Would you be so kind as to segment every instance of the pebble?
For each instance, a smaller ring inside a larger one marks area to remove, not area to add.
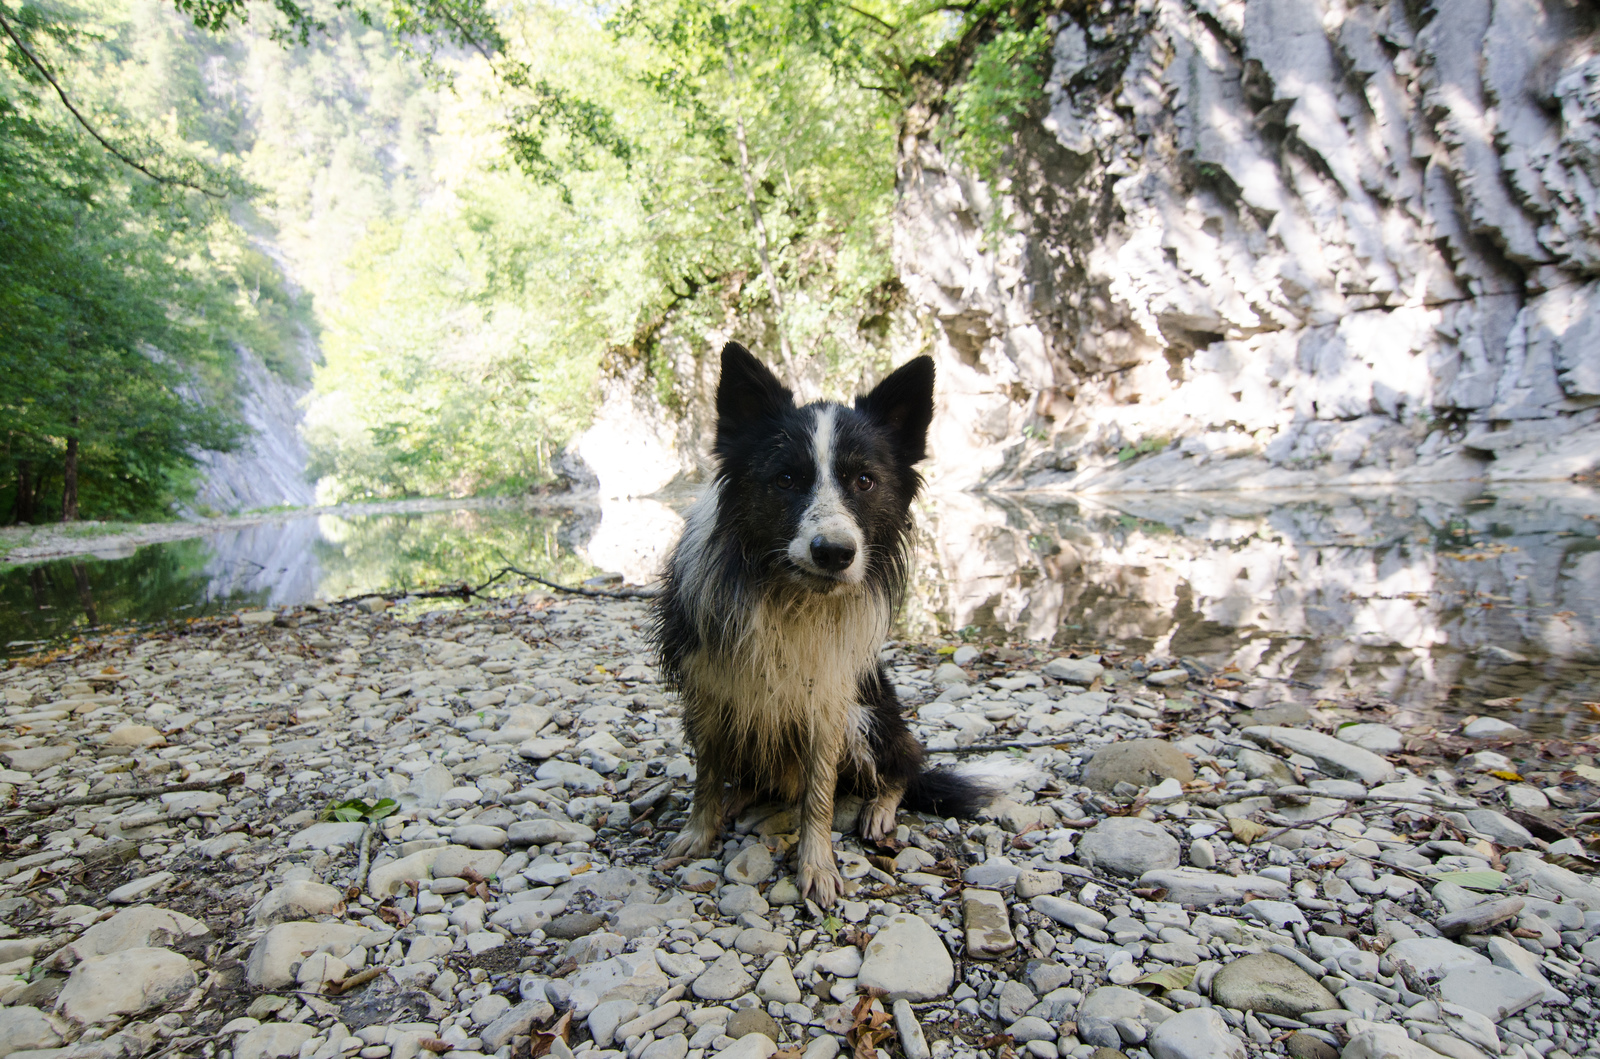
[[[1339,740],[1380,755],[1397,754],[1402,749],[1402,738],[1400,733],[1389,725],[1366,723],[1341,725],[1334,735]]]
[[[334,887],[308,880],[295,880],[283,884],[270,891],[251,911],[257,925],[266,926],[288,921],[308,919],[317,916],[335,914],[344,908],[344,894]]]
[[[760,1033],[752,1033],[744,1036],[716,1053],[714,1059],[768,1059],[779,1047],[774,1040]]]
[[[1147,872],[1177,867],[1180,859],[1180,843],[1160,825],[1143,819],[1126,817],[1112,817],[1101,821],[1085,834],[1078,843],[1078,861],[1092,868],[1096,867],[1125,876],[1140,876]]]
[[[727,952],[715,960],[707,969],[696,977],[692,988],[694,995],[702,999],[715,1001],[731,999],[749,990],[754,980],[740,961],[737,953]]]
[[[168,885],[177,878],[173,872],[161,871],[134,880],[110,891],[106,896],[107,901],[114,904],[131,904]]]
[[[1170,777],[1184,783],[1194,780],[1193,767],[1189,757],[1171,743],[1157,739],[1133,739],[1112,743],[1095,752],[1082,773],[1082,784],[1096,790],[1111,791],[1117,783],[1126,782],[1139,787],[1148,787]]]
[[[221,1043],[238,1059],[425,1059],[439,1039],[452,1059],[520,1053],[532,1033],[570,1010],[577,1036],[551,1045],[552,1059],[767,1059],[781,1040],[808,1059],[835,1059],[856,1002],[880,992],[895,1038],[878,1046],[911,1059],[975,1059],[964,1034],[1009,1033],[1020,1059],[1235,1056],[1282,1036],[1289,1055],[1319,1059],[1347,1032],[1346,1054],[1502,1055],[1501,1039],[1552,1059],[1594,1051],[1588,1027],[1600,981],[1600,885],[1545,858],[1585,852],[1572,840],[1544,851],[1507,812],[1524,808],[1575,834],[1568,796],[1512,741],[1452,763],[1385,758],[1407,727],[1390,714],[1322,706],[1314,714],[1362,722],[1315,732],[1303,705],[1269,698],[1247,730],[1193,708],[1195,670],[1102,659],[1003,662],[1004,651],[968,648],[944,662],[915,643],[883,653],[919,736],[935,745],[1059,740],[1021,755],[1037,778],[1012,785],[985,818],[947,822],[903,813],[887,850],[851,835],[859,801],[840,798],[835,845],[850,891],[827,919],[814,916],[794,887],[794,808],[753,805],[707,857],[655,872],[687,804],[694,777],[672,691],[655,679],[639,604],[539,598],[536,609],[517,598],[412,619],[395,610],[273,611],[267,623],[132,642],[137,654],[0,671],[0,696],[17,711],[50,711],[60,686],[102,687],[105,665],[129,672],[93,711],[60,711],[50,746],[0,747],[19,767],[0,774],[22,800],[244,772],[245,784],[63,811],[0,866],[1,1052],[58,1047],[83,1021],[133,1059],[160,1012],[193,996],[181,1031]],[[374,824],[317,820],[331,800],[394,798],[400,809]],[[1509,886],[1481,893],[1429,874],[1487,868],[1495,841]],[[194,993],[221,953],[239,954],[239,987]],[[1236,840],[1227,823],[1236,816],[1295,829],[1265,842]],[[1124,986],[1168,968],[1194,977],[1156,999]],[[55,882],[120,835],[132,843],[123,860]],[[389,972],[338,998],[317,991],[373,966]],[[1164,694],[1149,685],[1150,670],[1183,674]],[[1503,785],[1486,773],[1513,767],[1530,779]],[[1429,810],[1380,801],[1389,795],[1430,801]],[[1460,831],[1433,839],[1437,811]],[[399,995],[413,1006],[358,1014]],[[366,879],[354,878],[362,843],[371,855]],[[1366,939],[1393,938],[1380,957]]]
[[[766,881],[772,875],[775,866],[771,851],[761,844],[757,843],[746,848],[736,855],[724,870],[724,877],[731,882],[744,885],[755,886]]]
[[[1337,998],[1295,962],[1275,953],[1268,952],[1243,956],[1225,965],[1215,976],[1211,985],[1211,996],[1214,1002],[1234,1009],[1262,1012],[1294,1018],[1309,1012],[1330,1010],[1339,1007]]]
[[[1245,1059],[1247,1052],[1245,1042],[1232,1034],[1220,1014],[1213,1008],[1195,1008],[1175,1015],[1163,1022],[1148,1036],[1147,1047],[1154,1059]]]
[[[905,1059],[931,1059],[931,1053],[923,1029],[908,1000],[901,998],[893,1002],[892,1013]]]
[[[954,963],[942,940],[921,917],[900,912],[891,917],[868,944],[858,977],[860,986],[881,990],[889,1000],[904,998],[913,1001],[928,1001],[941,998],[949,993],[954,977]]]
[[[1261,744],[1280,748],[1309,758],[1335,778],[1348,778],[1368,784],[1386,783],[1399,778],[1395,767],[1378,755],[1320,732],[1277,726],[1256,726],[1243,729],[1243,735]]]
[[[165,948],[131,948],[122,951],[86,959],[75,967],[61,990],[57,1005],[64,1016],[80,1023],[91,1024],[105,1022],[119,1015],[137,1014],[182,998],[199,983],[186,957]]]
[[[764,1001],[773,1001],[784,1004],[800,1002],[802,994],[795,979],[788,959],[779,955],[766,968],[757,982],[755,989],[756,996]]]
[[[966,936],[966,948],[969,955],[979,959],[994,959],[1005,955],[1017,947],[1017,941],[1011,930],[1009,913],[1005,899],[999,892],[968,887],[961,893]]]
[[[1139,877],[1140,886],[1167,890],[1166,900],[1180,904],[1201,906],[1238,904],[1251,895],[1277,900],[1287,899],[1290,890],[1283,882],[1261,876],[1229,876],[1193,868],[1180,868],[1148,871]]]
[[[1043,674],[1061,682],[1079,685],[1089,685],[1101,677],[1106,668],[1097,661],[1085,659],[1074,659],[1062,657],[1048,662],[1042,669]]]

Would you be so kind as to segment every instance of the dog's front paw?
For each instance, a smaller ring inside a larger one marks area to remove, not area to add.
[[[896,831],[896,817],[899,798],[889,802],[880,799],[869,802],[862,808],[858,823],[858,831],[864,839],[877,843],[889,838]]]
[[[830,862],[826,864],[802,864],[798,872],[798,888],[802,896],[813,901],[821,908],[828,908],[834,905],[843,894],[844,882],[836,866]]]
[[[668,859],[682,857],[698,858],[704,856],[709,852],[716,836],[703,829],[691,825],[685,827],[674,841],[668,847],[666,855]]]

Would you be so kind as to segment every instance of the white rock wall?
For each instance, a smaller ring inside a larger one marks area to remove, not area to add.
[[[903,134],[896,244],[902,278],[921,309],[935,318],[943,410],[935,425],[933,480],[941,485],[1143,490],[1241,488],[1447,480],[1564,478],[1596,468],[1600,451],[1600,13],[1574,0],[1449,0],[1357,3],[1344,0],[1143,0],[1057,29],[1047,107],[1023,130],[1013,178],[990,190],[952,164],[936,144],[935,115],[914,108]]]
[[[310,388],[307,383],[290,382],[272,371],[250,350],[239,347],[240,416],[251,432],[237,451],[229,453],[203,452],[199,461],[204,480],[192,504],[196,510],[232,513],[279,506],[309,506],[315,502],[313,485],[306,476],[308,456],[300,431],[304,415],[300,402]],[[305,371],[309,378],[310,349],[303,353]]]

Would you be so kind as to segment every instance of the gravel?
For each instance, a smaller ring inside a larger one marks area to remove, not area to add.
[[[1546,747],[1522,731],[1474,721],[1467,733],[1430,729],[1324,687],[1297,699],[1283,682],[1114,651],[1069,658],[1023,646],[893,643],[883,657],[934,762],[1024,759],[1032,771],[980,820],[952,821],[904,812],[883,847],[836,839],[847,892],[826,914],[800,901],[793,877],[794,811],[774,804],[747,807],[704,860],[664,863],[662,850],[683,821],[695,777],[674,694],[660,684],[643,637],[643,605],[531,595],[448,609],[322,606],[193,623],[178,630],[88,642],[0,671],[0,796],[8,804],[0,892],[0,1055],[29,1050],[31,1059],[117,1059],[147,1055],[319,1059],[525,1059],[535,1044],[558,1059],[830,1059],[855,1048],[858,1024],[894,1059],[1088,1059],[1098,1048],[1137,1059],[1262,1055],[1600,1057],[1593,1025],[1600,970],[1600,897],[1586,852],[1597,771],[1588,747]],[[1251,725],[1218,695],[1282,723]]]

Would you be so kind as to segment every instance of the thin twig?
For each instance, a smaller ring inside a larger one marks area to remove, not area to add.
[[[563,585],[508,565],[505,570],[554,590],[577,595],[621,599],[649,599],[659,597],[660,591],[653,589],[631,589],[607,590],[576,586]]]
[[[340,996],[361,986],[383,974],[387,968],[383,965],[377,965],[365,969],[337,983],[329,983],[326,988],[326,996]]]
[[[9,813],[45,814],[66,807],[100,804],[121,799],[139,799],[173,793],[208,790],[243,784],[246,775],[242,772],[235,772],[225,778],[207,781],[200,781],[156,787],[113,789],[94,794],[73,797],[14,808]]]
[[[1014,742],[975,744],[951,748],[929,749],[929,754],[966,754],[997,750],[1047,748],[1059,748],[1066,742],[1065,738],[1043,742]]]
[[[225,195],[180,177],[160,175],[128,156],[99,132],[79,110],[46,65],[28,47],[4,16],[0,14],[0,27],[18,49],[48,82],[79,125],[89,133],[104,149],[126,165],[158,183],[182,186],[199,192],[213,198],[224,199]]]
[[[354,881],[354,885],[363,890],[366,889],[367,870],[370,858],[370,849],[376,825],[369,820],[366,825],[362,836]]]

